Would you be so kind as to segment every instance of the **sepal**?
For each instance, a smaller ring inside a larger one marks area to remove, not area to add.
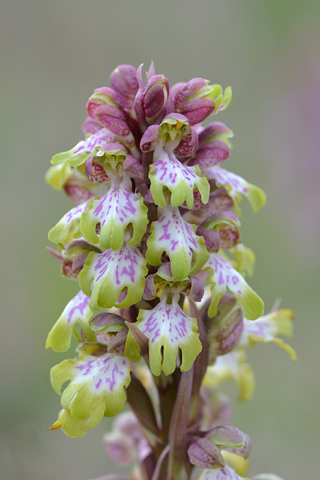
[[[48,237],[51,242],[58,244],[63,246],[82,236],[80,229],[80,224],[81,216],[88,206],[88,201],[84,203],[75,207],[65,214],[62,218],[49,232]]]
[[[53,157],[51,162],[54,164],[59,164],[67,162],[70,162],[70,166],[76,167],[81,165],[87,161],[90,157],[94,156],[97,150],[103,145],[107,142],[112,142],[114,138],[114,134],[105,128],[102,128],[101,130],[82,141],[79,142],[76,146],[69,150],[58,154]]]
[[[48,335],[46,343],[46,348],[51,348],[58,352],[64,352],[68,350],[70,346],[73,329],[76,323],[80,324],[85,336],[88,341],[92,342],[96,340],[95,334],[91,329],[89,325],[89,321],[92,315],[92,310],[90,304],[90,298],[85,295],[81,290],[67,305],[59,318],[52,328]]]
[[[254,212],[258,212],[265,203],[266,199],[265,193],[258,187],[251,184],[241,177],[216,165],[203,168],[202,173],[210,180],[215,180],[218,186],[224,186],[233,200],[236,212],[239,216],[240,210],[238,204],[243,195],[248,199]]]
[[[219,253],[211,253],[208,262],[203,266],[203,270],[211,270],[207,280],[212,286],[211,290],[212,298],[208,311],[209,316],[212,317],[216,315],[217,311],[217,306],[224,293],[226,293],[227,288],[233,293],[239,302],[246,318],[251,320],[255,320],[263,314],[264,305],[262,299],[248,285],[241,274],[234,269]]]
[[[176,207],[186,202],[188,209],[192,208],[194,201],[194,192],[199,190],[202,202],[206,204],[209,198],[209,183],[205,177],[200,177],[201,173],[198,166],[189,167],[180,162],[171,152],[170,156],[162,149],[156,162],[156,163],[150,166],[149,175],[151,183],[151,193],[156,204],[160,207],[164,207],[168,204],[164,194],[164,190],[171,193],[170,200],[171,205]]]
[[[120,65],[110,74],[110,84],[112,89],[116,91],[123,105],[126,110],[131,111],[133,107],[135,96],[138,90],[137,72],[135,68],[131,65]]]
[[[243,331],[239,342],[238,347],[243,347],[245,348],[252,345],[256,345],[258,342],[267,343],[271,342],[275,343],[285,350],[290,356],[292,360],[296,360],[296,355],[294,350],[286,343],[276,335],[281,335],[292,336],[292,322],[294,315],[292,311],[282,309],[270,313],[259,318],[253,322],[245,319]]]

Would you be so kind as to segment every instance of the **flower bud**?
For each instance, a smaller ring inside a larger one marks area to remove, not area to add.
[[[211,122],[199,135],[199,145],[200,147],[211,142],[219,140],[223,140],[227,138],[233,137],[233,133],[226,125],[221,122]]]
[[[102,106],[107,105],[112,106],[117,108],[121,108],[120,104],[120,100],[118,96],[111,88],[105,87],[100,87],[102,88],[95,89],[93,95],[89,99],[86,106],[87,113],[89,117],[94,120],[96,119],[96,111]]]
[[[155,124],[160,122],[164,115],[165,110],[169,92],[169,84],[167,78],[162,75],[153,75],[147,83],[144,89],[142,96],[142,100],[146,119],[149,124]]]
[[[206,438],[210,439],[215,445],[224,450],[240,455],[245,459],[249,457],[251,450],[252,442],[249,436],[245,434],[237,428],[233,426],[229,425],[215,427],[206,434]]]
[[[176,96],[174,102],[175,111],[183,114],[188,118],[190,125],[193,125],[201,122],[213,112],[215,105],[211,98],[212,91],[212,87],[208,85],[207,81],[201,78],[194,78],[185,85]]]
[[[243,313],[241,308],[232,294],[225,294],[221,299],[218,305],[216,316],[212,318],[208,317],[204,318],[209,342],[209,363],[212,364],[218,355],[223,355],[234,349],[240,339],[243,328]]]
[[[202,468],[208,469],[217,468],[223,468],[225,465],[225,461],[218,447],[208,438],[199,438],[196,442],[192,443],[188,449],[188,453],[189,459],[192,464]]]
[[[214,141],[206,144],[200,147],[197,151],[195,156],[188,163],[188,165],[198,165],[201,170],[205,168],[217,165],[230,158],[230,150],[228,146],[225,142],[221,141]]]
[[[121,100],[123,107],[128,111],[132,110],[136,93],[137,93],[139,87],[137,77],[137,71],[133,66],[129,65],[120,65],[110,74],[110,83],[111,87],[118,95]]]
[[[84,122],[82,126],[82,130],[85,136],[94,134],[98,132],[102,127],[97,121],[93,119],[88,116]]]

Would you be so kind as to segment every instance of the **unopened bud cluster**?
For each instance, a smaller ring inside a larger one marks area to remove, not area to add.
[[[64,191],[75,204],[49,232],[49,239],[59,247],[49,252],[61,263],[62,275],[79,283],[79,292],[68,304],[48,335],[47,346],[59,352],[68,351],[73,336],[78,343],[76,358],[65,360],[51,369],[52,386],[61,397],[62,411],[51,429],[61,429],[70,436],[80,437],[100,423],[104,416],[116,416],[127,403],[132,410],[117,417],[113,431],[105,436],[106,451],[120,463],[137,462],[131,479],[152,480],[186,480],[192,478],[207,480],[241,479],[241,473],[230,456],[247,459],[252,444],[248,436],[229,424],[230,410],[228,399],[219,391],[220,381],[233,377],[240,388],[240,399],[247,399],[253,391],[253,372],[246,362],[245,348],[258,342],[277,342],[294,358],[294,351],[276,335],[291,333],[292,312],[279,309],[263,317],[263,302],[247,283],[245,275],[253,270],[254,253],[242,243],[239,218],[241,211],[238,203],[246,196],[255,212],[266,202],[262,190],[221,166],[230,156],[231,129],[217,120],[202,127],[203,121],[227,108],[231,100],[231,92],[200,78],[170,86],[166,76],[156,74],[152,64],[143,83],[142,66],[119,65],[110,75],[110,87],[97,88],[87,102],[87,118],[83,125],[84,138],[74,147],[53,157],[46,179],[54,188]],[[265,475],[266,480],[276,477]]]

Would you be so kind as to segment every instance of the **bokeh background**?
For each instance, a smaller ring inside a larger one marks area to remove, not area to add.
[[[266,310],[271,308],[276,298],[282,297],[282,306],[292,308],[296,313],[294,338],[290,341],[299,356],[296,364],[277,346],[261,345],[247,353],[256,373],[256,390],[253,399],[244,404],[236,403],[236,388],[228,387],[234,401],[233,424],[247,432],[253,440],[251,475],[270,470],[288,480],[316,478],[319,470],[319,336],[320,330],[317,305],[319,297],[320,183],[320,2],[313,0],[149,0],[75,0],[37,1],[5,0],[1,6],[0,24],[1,212],[1,301],[0,362],[1,416],[0,461],[1,479],[45,480],[85,480],[118,470],[105,455],[101,437],[110,426],[108,419],[82,439],[69,439],[61,432],[49,432],[45,429],[56,419],[60,401],[49,384],[49,368],[63,359],[64,355],[44,350],[46,335],[68,301],[78,291],[75,284],[59,277],[59,265],[46,252],[47,232],[70,207],[68,199],[45,185],[44,174],[54,153],[69,149],[82,138],[80,127],[85,117],[85,104],[95,87],[109,85],[109,74],[118,64],[130,63],[136,66],[143,62],[146,69],[154,59],[157,73],[165,73],[171,84],[200,76],[233,88],[234,98],[228,110],[219,114],[219,120],[227,123],[234,132],[232,159],[227,167],[263,188],[268,194],[268,205],[256,216],[243,201],[242,229],[244,242],[255,250],[257,258],[256,272],[250,284],[265,300]]]

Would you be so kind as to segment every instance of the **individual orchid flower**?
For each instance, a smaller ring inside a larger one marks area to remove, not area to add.
[[[212,270],[207,280],[212,286],[211,294],[212,298],[209,310],[209,314],[212,318],[216,314],[219,301],[228,288],[236,297],[240,304],[246,317],[251,320],[255,320],[263,314],[264,305],[261,299],[251,288],[246,282],[241,274],[234,269],[219,253],[211,253],[208,262],[203,266],[203,270]]]
[[[106,249],[112,248],[114,250],[121,248],[124,242],[126,233],[130,227],[132,232],[126,240],[130,245],[139,243],[145,233],[148,222],[147,213],[147,208],[144,204],[141,195],[135,193],[130,190],[130,183],[125,178],[121,181],[114,180],[109,189],[100,199],[94,199],[89,202],[87,209],[81,217],[81,223],[80,228],[83,235],[88,242],[95,244],[99,243]],[[96,234],[99,225],[99,235]]]
[[[153,265],[158,265],[162,263],[161,258],[164,251],[170,259],[173,276],[178,279],[182,279],[199,270],[207,260],[209,256],[205,244],[203,237],[195,235],[195,228],[189,224],[182,218],[178,208],[171,207],[167,207],[158,221],[154,222],[151,227],[151,234],[147,241],[148,249],[146,255],[147,262]]]
[[[224,186],[233,200],[236,211],[239,217],[240,209],[238,204],[243,194],[248,199],[254,212],[258,212],[265,203],[266,199],[264,192],[259,188],[249,183],[241,177],[224,169],[217,165],[205,167],[203,167],[202,172],[210,180],[215,180],[218,186]]]
[[[115,306],[122,308],[128,306],[133,305],[141,299],[145,283],[145,277],[147,273],[146,262],[137,247],[125,244],[118,250],[109,249],[100,254],[94,252],[90,253],[79,276],[79,282],[82,289],[85,294],[91,297],[91,302],[94,308],[109,308]]]
[[[277,344],[287,352],[293,360],[296,360],[296,355],[293,349],[281,339],[276,336],[279,335],[292,336],[292,322],[294,315],[292,311],[281,309],[272,312],[259,318],[253,322],[252,322],[244,318],[244,324],[242,333],[238,345],[239,348],[245,348],[249,346],[257,344],[258,342],[267,343],[272,342]]]
[[[51,428],[56,429],[61,427],[70,436],[83,436],[86,430],[94,427],[102,420],[103,416],[113,416],[123,409],[126,398],[124,390],[130,383],[130,366],[126,358],[107,353],[101,356],[81,355],[79,360],[65,360],[51,369],[51,381],[54,389],[60,394],[62,385],[67,381],[71,381],[64,390],[61,397],[61,404],[65,412]]]
[[[159,376],[162,370],[167,376],[174,372],[177,362],[178,348],[182,353],[181,371],[186,371],[190,369],[195,359],[200,352],[202,348],[197,331],[197,326],[196,319],[192,318],[185,314],[179,305],[177,295],[174,295],[169,302],[165,293],[159,304],[152,310],[141,310],[137,320],[137,327],[149,340],[149,349],[150,367],[152,374]],[[128,349],[133,339],[133,335],[129,331],[128,338]]]

